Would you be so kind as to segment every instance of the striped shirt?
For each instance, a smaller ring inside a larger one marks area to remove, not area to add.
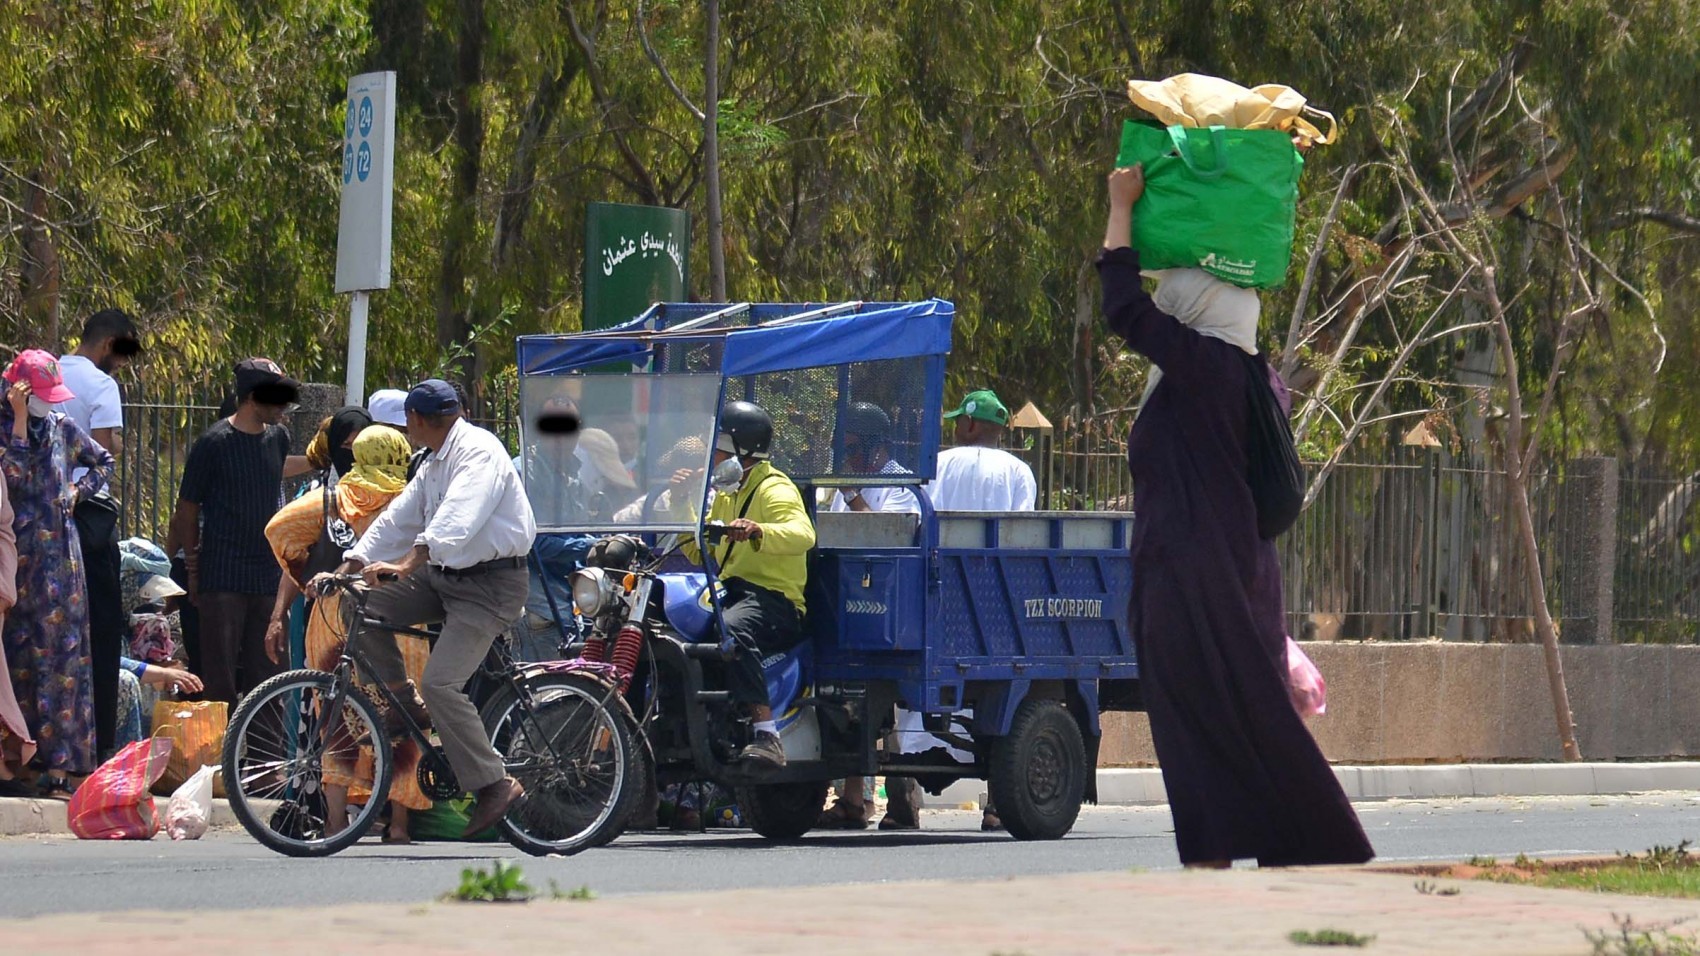
[[[214,424],[192,445],[185,465],[179,498],[201,508],[201,537],[198,586],[202,593],[227,592],[255,595],[276,593],[281,572],[265,534],[266,525],[281,507],[283,467],[290,448],[290,433],[281,425],[267,426],[262,434],[245,434],[225,419]]]

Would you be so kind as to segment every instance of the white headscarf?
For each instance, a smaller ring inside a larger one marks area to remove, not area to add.
[[[1227,284],[1200,269],[1152,270],[1144,274],[1160,279],[1152,300],[1158,308],[1200,334],[1227,342],[1250,354],[1257,354],[1256,336],[1260,312],[1260,301],[1255,291]],[[1153,366],[1140,405],[1142,410],[1161,378],[1161,370]]]

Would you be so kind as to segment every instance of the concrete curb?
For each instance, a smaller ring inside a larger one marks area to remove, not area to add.
[[[1333,770],[1352,801],[1400,799],[1631,794],[1636,792],[1700,790],[1700,762],[1659,762],[1625,763],[1476,764],[1389,766],[1335,766]],[[1097,771],[1099,805],[1153,805],[1167,802],[1160,772],[1157,768],[1102,768]],[[983,780],[963,780],[950,785],[940,797],[927,796],[932,807],[951,806],[979,800],[986,787]]]
[[[67,803],[61,800],[0,798],[0,837],[34,835],[70,835],[67,817]],[[232,827],[240,825],[230,810],[227,799],[214,799],[211,827]],[[155,803],[162,822],[169,797],[156,796]]]
[[[1700,762],[1601,763],[1481,764],[1390,766],[1337,766],[1333,768],[1349,798],[1358,802],[1394,799],[1609,795],[1656,791],[1700,791]],[[1164,804],[1167,798],[1158,768],[1102,768],[1097,771],[1099,805],[1127,806]],[[30,835],[69,835],[65,805],[63,801],[0,798],[0,837]],[[926,796],[926,803],[935,809],[979,801],[986,788],[984,780],[961,780],[949,786],[940,797]],[[238,826],[226,800],[214,800],[213,827]],[[155,797],[162,815],[167,798]]]

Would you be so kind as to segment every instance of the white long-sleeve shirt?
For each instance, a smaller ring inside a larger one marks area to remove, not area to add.
[[[344,557],[365,563],[399,560],[416,545],[426,546],[430,565],[461,570],[493,559],[527,556],[536,534],[535,523],[520,477],[500,439],[488,431],[461,420],[451,428],[441,448],[424,460],[415,476]]]

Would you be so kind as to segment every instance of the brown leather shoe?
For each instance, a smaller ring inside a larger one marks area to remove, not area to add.
[[[502,819],[513,802],[524,794],[524,788],[517,780],[510,776],[478,790],[475,796],[475,802],[462,838],[469,838],[491,827]]]

